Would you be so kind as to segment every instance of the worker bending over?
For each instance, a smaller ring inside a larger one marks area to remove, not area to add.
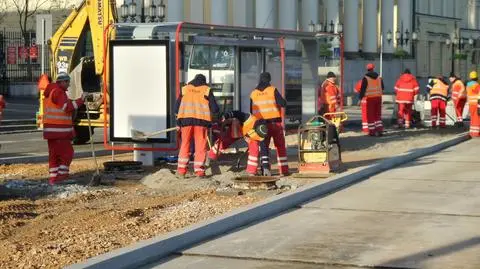
[[[275,87],[270,84],[271,80],[271,76],[269,72],[265,72],[260,75],[259,83],[250,95],[250,111],[256,118],[265,120],[267,124],[268,132],[265,138],[265,142],[268,148],[272,137],[277,151],[277,158],[280,174],[284,176],[289,174],[288,164],[284,134],[284,130],[282,124],[281,108],[286,106],[286,100],[281,95]]]
[[[190,144],[193,139],[195,144],[194,163],[194,172],[197,177],[205,177],[205,163],[207,147],[207,133],[212,121],[212,113],[218,113],[219,109],[214,97],[213,93],[207,85],[205,76],[201,74],[197,74],[194,79],[182,88],[181,93],[177,99],[175,107],[175,112],[177,116],[177,124],[180,128],[181,136],[181,144],[178,159],[177,173],[181,177],[186,176],[189,161],[190,151]]]
[[[340,111],[340,105],[341,97],[339,88],[336,84],[336,75],[332,72],[328,72],[327,78],[321,85],[318,91],[318,115],[322,115],[326,113],[332,113]]]
[[[427,86],[427,90],[430,94],[431,108],[431,114],[432,128],[436,128],[438,119],[440,128],[446,128],[446,108],[448,97],[448,92],[449,86],[445,79],[441,76],[431,80],[431,81]]]
[[[371,63],[366,65],[367,72],[362,80],[360,91],[360,100],[364,100],[362,99],[365,98],[366,104],[366,110],[368,128],[370,136],[383,136],[383,123],[381,119],[382,95],[384,88],[383,80],[379,77],[378,73],[374,72],[375,65]]]
[[[415,96],[419,93],[419,86],[417,81],[415,77],[411,73],[409,69],[405,69],[404,73],[400,76],[395,85],[396,100],[397,106],[398,104],[397,120],[399,128],[405,127],[410,129],[412,120],[412,107],[414,103]]]
[[[232,111],[224,114],[221,118],[222,124],[225,128],[220,132],[219,137],[209,152],[208,157],[212,160],[217,160],[221,151],[227,148],[236,141],[243,137],[247,143],[249,154],[247,164],[247,173],[251,176],[255,176],[257,172],[259,161],[261,161],[262,174],[265,176],[271,176],[270,168],[270,164],[268,152],[268,148],[264,140],[268,131],[266,121],[262,119],[258,119],[253,115],[239,111]]]
[[[479,102],[480,96],[480,85],[478,81],[478,75],[476,71],[472,71],[469,75],[470,81],[467,82],[467,95],[471,120],[470,123],[470,129],[469,133],[471,137],[480,137],[480,118],[479,114],[480,110],[480,106]]]
[[[467,99],[466,89],[464,83],[452,72],[449,77],[449,79],[451,83],[452,99],[454,103],[455,110],[457,119],[455,125],[459,127],[463,127],[463,112]]]
[[[81,98],[74,100],[68,99],[66,92],[70,83],[70,78],[68,74],[64,72],[60,72],[57,76],[55,83],[49,83],[44,92],[43,106],[44,110],[43,123],[43,137],[48,141],[49,157],[49,184],[52,185],[68,178],[69,174],[69,167],[72,161],[74,154],[74,150],[72,144],[72,140],[75,136],[72,118],[72,113],[82,105],[87,94],[83,94]]]

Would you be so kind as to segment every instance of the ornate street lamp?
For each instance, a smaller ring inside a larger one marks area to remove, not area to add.
[[[330,33],[334,33],[334,27],[335,25],[332,19],[329,25],[330,25]]]

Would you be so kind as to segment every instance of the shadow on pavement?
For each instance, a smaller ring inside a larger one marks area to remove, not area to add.
[[[474,247],[480,244],[480,236],[476,236],[467,240],[458,241],[458,242],[447,245],[433,249],[427,250],[409,255],[388,261],[382,264],[376,266],[383,268],[384,266],[388,268],[393,267],[405,268],[402,266],[419,268],[423,268],[430,267],[423,264],[423,263],[430,259],[437,258],[435,257],[443,256],[466,249]],[[460,264],[458,268],[462,267]]]

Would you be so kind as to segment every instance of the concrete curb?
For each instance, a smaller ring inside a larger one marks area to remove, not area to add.
[[[32,163],[47,162],[48,160],[48,153],[47,155],[29,156],[10,157],[0,158],[0,164],[9,164],[28,163]],[[75,152],[74,157],[75,158],[87,158],[92,156],[92,153],[89,151],[82,151],[78,152]],[[110,155],[112,151],[108,150],[99,150],[95,151],[97,157],[99,156],[103,156]]]
[[[315,198],[328,194],[355,183],[362,181],[377,174],[424,156],[432,154],[470,139],[469,134],[465,133],[456,137],[434,145],[418,149],[402,155],[390,158],[360,170],[334,176],[330,181],[308,185],[291,192],[272,197],[250,206],[233,211],[205,222],[193,225],[186,228],[134,244],[90,259],[84,262],[66,267],[67,269],[90,268],[136,268],[159,260],[184,249],[250,224],[272,217]]]

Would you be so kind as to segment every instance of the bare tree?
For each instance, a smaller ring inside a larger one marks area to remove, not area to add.
[[[8,8],[8,4],[7,1],[0,1],[0,23],[2,23],[7,13]]]
[[[46,8],[46,5],[51,1],[47,0],[12,0],[13,4],[14,5],[18,15],[20,29],[24,38],[25,45],[28,46],[30,41],[29,39],[29,35],[27,31],[27,24],[29,19],[36,14],[39,9]]]

